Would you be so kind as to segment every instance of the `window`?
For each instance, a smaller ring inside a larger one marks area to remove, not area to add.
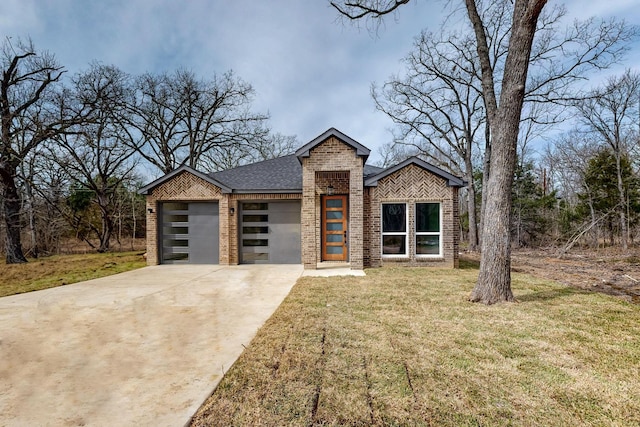
[[[246,211],[247,210],[268,210],[268,203],[249,202],[246,202],[242,203],[242,209]]]
[[[416,255],[429,256],[442,256],[441,223],[441,214],[440,203],[416,203],[416,214],[415,225],[416,243],[415,251]]]
[[[243,226],[242,229],[242,233],[245,234],[268,234],[268,226]]]
[[[386,203],[382,205],[382,254],[390,256],[404,256],[408,255],[407,248],[407,208],[405,203]]]
[[[246,223],[251,222],[249,223],[262,222],[268,222],[268,215],[257,215],[250,214],[252,215],[243,215],[243,222]]]
[[[268,246],[268,239],[243,239],[242,242],[243,246],[246,247],[267,246]]]

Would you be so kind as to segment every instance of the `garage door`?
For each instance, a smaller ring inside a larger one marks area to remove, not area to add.
[[[240,232],[240,259],[242,263],[249,264],[261,263],[280,264],[301,264],[301,242],[300,227],[301,201],[269,202],[242,202],[240,216],[241,225]]]
[[[168,202],[161,205],[162,228],[161,243],[161,263],[166,264],[180,263],[199,264],[219,264],[219,210],[218,203],[206,203]]]

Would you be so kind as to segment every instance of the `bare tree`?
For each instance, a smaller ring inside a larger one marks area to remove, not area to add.
[[[377,108],[386,113],[399,127],[398,142],[418,146],[422,155],[435,162],[444,161],[440,166],[464,177],[468,183],[469,238],[470,249],[475,250],[478,240],[475,216],[475,183],[472,170],[479,165],[474,160],[481,151],[486,119],[481,82],[481,73],[473,32],[443,30],[437,34],[423,31],[414,44],[414,50],[405,58],[406,72],[404,77],[394,77],[378,91],[374,86],[373,93]],[[606,67],[626,50],[625,42],[633,35],[634,30],[621,21],[577,21],[562,31],[562,19],[566,14],[564,7],[556,6],[540,14],[530,61],[528,78],[519,139],[520,151],[525,151],[529,142],[545,130],[563,119],[562,108],[569,101],[574,99],[573,83],[582,79],[589,69]],[[491,67],[498,82],[506,59],[511,26],[512,2],[502,1],[487,2],[479,12],[483,22],[487,23],[486,31]],[[485,170],[486,183],[489,173],[488,166]],[[486,145],[490,154],[490,139]],[[525,159],[521,152],[518,158]]]
[[[70,234],[69,224],[60,213],[60,209],[65,203],[69,186],[69,177],[62,167],[46,155],[46,143],[32,153],[22,162],[20,178],[27,203],[27,211],[29,222],[29,229],[32,240],[30,251],[34,257],[40,254],[49,255],[58,251],[63,238]]]
[[[118,194],[137,163],[132,159],[136,151],[124,142],[129,140],[129,134],[125,120],[127,109],[132,92],[127,75],[115,67],[93,64],[87,72],[79,74],[73,78],[73,88],[69,95],[78,103],[92,105],[95,112],[90,121],[76,128],[74,133],[69,132],[58,136],[56,144],[51,146],[51,153],[68,173],[75,186],[75,191],[84,191],[91,194],[91,202],[99,209],[100,227],[90,221],[84,222],[98,237],[99,243],[96,248],[89,238],[84,240],[100,252],[108,252],[114,229],[114,218],[118,200]]]
[[[481,261],[478,281],[471,295],[470,300],[490,304],[501,301],[513,301],[510,273],[510,236],[511,190],[516,160],[516,148],[530,56],[539,17],[547,0],[514,0],[506,57],[500,80],[496,76],[491,59],[490,42],[487,31],[488,23],[484,22],[478,8],[477,1],[465,0],[468,17],[474,31],[478,60],[481,70],[481,82],[491,139],[490,173],[486,185],[486,211],[493,213],[484,219]],[[350,19],[370,18],[375,19],[392,12],[409,0],[356,0],[358,1],[330,2],[342,15]],[[498,95],[498,82],[501,89]]]
[[[432,33],[423,32],[414,43],[415,50],[404,59],[407,69],[405,78],[394,77],[379,90],[372,86],[372,93],[377,108],[386,114],[398,125],[399,132],[394,139],[399,144],[409,145],[430,161],[455,174],[463,176],[467,183],[467,209],[469,217],[469,250],[476,251],[478,243],[478,233],[476,213],[476,184],[473,176],[476,151],[475,147],[484,134],[485,116],[479,76],[480,72],[474,53],[474,44],[471,38],[448,33],[439,38]]]
[[[618,52],[615,48],[607,50],[607,46],[629,36],[632,31],[603,30],[604,38],[574,37],[568,32],[566,40],[554,37],[554,23],[563,13],[563,9],[553,9],[548,13],[543,13],[547,0],[521,0],[509,1],[497,0],[486,2],[465,0],[464,5],[473,36],[475,55],[473,61],[479,64],[482,95],[487,119],[485,175],[483,190],[483,212],[491,212],[491,215],[483,215],[481,264],[478,281],[470,297],[470,301],[488,303],[514,300],[511,289],[510,266],[511,243],[510,238],[511,192],[517,157],[517,145],[524,102],[527,96],[534,101],[554,102],[557,95],[565,93],[567,82],[579,78],[582,68],[600,66],[615,59]],[[405,4],[409,0],[355,0],[351,1],[331,1],[332,6],[344,17],[353,20],[364,18],[374,22]],[[586,40],[586,44],[575,51],[580,52],[574,64],[554,61],[548,52],[570,50]],[[539,81],[528,79],[531,60],[540,64]]]
[[[23,263],[27,261],[23,253],[21,238],[21,200],[16,181],[20,164],[37,146],[63,132],[73,124],[80,121],[85,109],[82,105],[75,113],[71,113],[65,104],[54,104],[54,86],[62,77],[64,70],[57,62],[52,54],[45,52],[37,52],[31,41],[13,43],[8,38],[0,48],[0,120],[0,184],[3,202],[6,231],[6,263]]]
[[[235,77],[231,71],[220,76],[216,75],[209,81],[199,79],[191,72],[180,70],[172,74],[156,75],[146,74],[137,79],[137,100],[130,107],[132,134],[137,139],[130,144],[137,149],[143,158],[160,169],[165,174],[184,164],[198,168],[208,155],[209,163],[214,152],[243,151],[245,147],[256,147],[267,139],[269,131],[265,126],[268,115],[252,113],[250,109],[254,91],[250,85]]]
[[[594,139],[592,134],[586,134],[574,129],[558,136],[546,146],[543,152],[541,161],[548,169],[549,187],[555,189],[563,200],[571,207],[575,207],[578,202],[578,194],[583,188],[585,175],[589,161],[601,147],[601,143]]]
[[[604,86],[591,92],[589,97],[577,105],[587,131],[596,133],[611,149],[616,161],[618,199],[618,212],[620,224],[622,249],[627,250],[629,237],[627,210],[628,203],[622,171],[622,158],[628,155],[630,144],[635,143],[636,131],[639,125],[638,106],[640,91],[640,74],[627,70],[622,76],[610,78]]]
[[[276,133],[263,136],[256,135],[256,138],[249,143],[219,145],[212,147],[202,155],[200,165],[205,169],[209,171],[218,171],[233,168],[242,165],[283,156],[293,153],[298,144],[295,137]]]
[[[406,144],[399,144],[393,141],[384,144],[378,148],[378,153],[381,159],[373,165],[386,168],[396,165],[413,156],[417,156],[421,153],[417,149]]]

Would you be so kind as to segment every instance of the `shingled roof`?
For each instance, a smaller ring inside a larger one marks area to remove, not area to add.
[[[302,168],[295,154],[282,157],[263,161],[209,174],[209,177],[218,181],[233,189],[234,193],[302,193]],[[378,174],[386,169],[369,165],[364,165],[364,179]]]
[[[310,155],[310,151],[329,137],[336,137],[355,150],[357,155],[363,158],[365,162],[370,152],[369,149],[333,128],[327,131],[299,149],[294,154],[237,167],[222,171],[203,174],[187,166],[183,166],[140,189],[140,194],[150,194],[152,189],[182,172],[188,172],[200,177],[217,186],[225,193],[302,193],[302,174],[301,159]],[[364,164],[363,173],[365,186],[376,186],[379,180],[410,164],[415,164],[447,180],[448,186],[464,186],[464,181],[418,158],[412,158],[390,168],[383,168]]]
[[[225,184],[233,189],[233,192],[240,193],[269,193],[273,192],[278,193],[298,193],[302,192],[302,168],[295,154],[263,161],[209,174],[210,177]]]

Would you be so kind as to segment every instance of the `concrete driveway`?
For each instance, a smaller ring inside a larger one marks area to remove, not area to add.
[[[26,294],[0,298],[0,426],[44,425],[67,426],[104,425],[128,425],[183,426],[208,396],[260,327],[280,304],[302,272],[301,265],[232,266],[191,265],[149,267],[109,277]]]

